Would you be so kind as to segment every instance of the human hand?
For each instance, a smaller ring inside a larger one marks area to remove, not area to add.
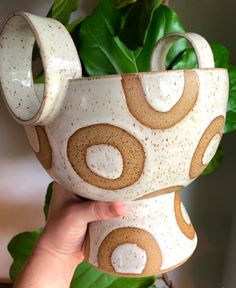
[[[49,209],[48,221],[42,234],[33,250],[31,257],[28,260],[14,288],[41,288],[45,287],[68,288],[72,279],[75,268],[84,258],[84,242],[88,224],[89,222],[117,217],[125,214],[125,206],[121,203],[111,203],[95,201],[81,201],[76,195],[54,182],[51,203]]]
[[[41,249],[57,256],[70,257],[71,261],[73,259],[79,263],[84,259],[84,242],[88,223],[94,221],[103,220],[120,216],[125,214],[125,206],[121,203],[113,203],[94,201],[84,201],[79,198],[73,193],[67,190],[54,181],[53,186],[53,190],[50,207],[49,209],[48,220],[43,233],[37,245],[37,249]]]

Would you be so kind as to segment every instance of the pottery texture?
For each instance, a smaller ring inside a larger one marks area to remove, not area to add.
[[[86,258],[95,266],[112,274],[134,276],[158,274],[173,269],[187,260],[193,252],[197,243],[197,237],[187,213],[180,199],[179,191],[199,176],[215,154],[223,133],[228,96],[228,74],[226,69],[215,69],[212,53],[206,40],[194,33],[175,33],[161,39],[154,50],[151,62],[152,72],[81,78],[81,68],[78,55],[70,37],[63,26],[54,20],[34,16],[24,13],[17,13],[10,16],[3,27],[0,39],[0,61],[1,85],[5,100],[10,112],[16,120],[25,126],[25,130],[32,148],[42,165],[55,180],[68,189],[85,198],[106,201],[126,201],[128,208],[127,215],[116,219],[96,222],[89,225],[89,230],[86,240]],[[196,51],[199,69],[171,71],[165,71],[165,60],[167,53],[173,42],[182,37],[186,38]],[[33,85],[31,66],[31,54],[34,36],[42,50],[41,56],[43,61],[46,78],[45,85]],[[18,22],[17,41],[23,42],[27,49],[12,47]],[[61,39],[52,47],[52,35]],[[15,78],[14,67],[18,69],[19,78]],[[25,66],[21,67],[22,53],[25,60]],[[53,24],[52,30],[42,28]]]

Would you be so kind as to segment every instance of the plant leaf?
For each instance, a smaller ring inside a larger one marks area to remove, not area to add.
[[[225,130],[224,129],[225,133],[232,132],[236,130],[236,113],[232,111],[228,111],[226,115],[226,119]]]
[[[79,33],[79,36],[77,40],[75,39],[77,47],[79,48],[79,53],[82,60],[89,75],[97,75],[123,73],[124,71],[129,72],[137,72],[137,69],[133,53],[127,48],[124,45],[116,36],[119,29],[120,21],[120,14],[121,12],[116,9],[113,1],[107,0],[102,0],[95,10],[95,11],[82,22]]]
[[[54,0],[53,4],[47,15],[47,17],[53,18],[61,22],[62,24],[67,25],[69,22],[72,12],[73,12],[77,9],[79,0]]]
[[[117,9],[121,9],[131,4],[136,2],[138,0],[116,0],[115,4]]]
[[[183,32],[184,30],[178,17],[176,13],[168,7],[164,5],[160,5],[153,14],[152,20],[148,28],[146,37],[143,48],[136,50],[136,60],[139,71],[140,72],[150,71],[150,59],[153,51],[158,41],[161,38],[166,35],[173,32]],[[177,41],[170,50],[167,56],[166,63],[167,67],[169,67],[173,61],[177,58],[179,54],[183,52],[187,48],[186,40],[182,39]]]
[[[146,277],[142,278],[119,278],[110,285],[106,287],[109,288],[122,288],[126,287],[135,288],[146,288],[153,287],[154,284],[156,280],[154,277]],[[97,286],[100,287],[104,287],[102,286]]]
[[[229,57],[229,53],[228,49],[221,44],[217,43],[216,44],[212,44],[211,47],[213,53],[215,65],[216,68],[228,68]]]
[[[121,288],[125,287],[134,288],[147,288],[154,284],[156,279],[154,277],[132,278],[118,277],[109,275],[101,272],[90,265],[87,261],[83,261],[77,268],[74,274],[71,284],[70,288],[76,288],[80,287],[87,288],[95,288],[99,287],[106,288]]]
[[[210,174],[216,170],[221,164],[223,159],[224,152],[222,147],[221,144],[218,148],[216,153],[206,168],[203,172],[202,175],[206,175]]]
[[[85,16],[81,16],[81,17],[75,20],[71,23],[66,26],[67,29],[70,34],[72,34],[78,27],[81,23],[86,18]]]
[[[44,206],[43,210],[44,210],[45,219],[47,220],[49,208],[52,195],[53,187],[53,182],[51,182],[48,187],[47,190],[45,198]]]
[[[188,48],[178,57],[177,58],[173,64],[173,66],[171,67],[173,70],[184,69],[193,69],[197,67],[197,58],[195,53],[193,49],[192,48]]]
[[[230,84],[229,91],[229,97],[227,111],[225,127],[225,133],[235,131],[236,129],[236,67],[232,66],[229,66],[228,70],[229,74],[229,80]]]
[[[176,14],[169,8],[163,5],[156,9],[153,15],[152,20],[148,28],[145,42],[143,48],[139,48],[134,51],[132,51],[124,45],[117,35],[120,27],[120,20],[126,11],[117,10],[113,2],[108,0],[101,0],[95,11],[80,24],[79,37],[74,34],[74,40],[79,51],[80,56],[87,72],[91,76],[110,74],[150,71],[150,60],[152,52],[158,40],[163,36],[171,32],[184,31]],[[186,47],[186,41],[179,40],[171,50],[167,58],[167,64],[171,63]]]
[[[146,37],[147,31],[147,29],[151,21],[153,13],[157,7],[161,4],[162,0],[139,0],[133,5],[132,9],[129,14],[125,24],[119,36],[121,40],[129,49],[134,50],[138,48],[143,46]]]
[[[197,68],[197,59],[196,54],[192,48],[187,48],[174,62],[172,67],[171,68],[175,70],[178,69],[190,69]],[[229,52],[223,45],[219,44],[212,44],[211,47],[213,53],[215,65],[216,68],[227,68],[228,66],[229,56]]]
[[[13,259],[13,262],[10,268],[10,277],[13,283],[15,282],[21,271],[28,258],[31,254],[33,248],[42,231],[42,229],[40,229],[33,232],[25,232],[17,235],[9,242],[8,246],[8,250]]]

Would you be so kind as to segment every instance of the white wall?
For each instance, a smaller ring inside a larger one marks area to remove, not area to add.
[[[236,171],[235,165],[236,161],[236,133],[224,137],[223,142],[225,149],[225,156],[223,165],[214,175],[203,177],[193,184],[183,195],[194,225],[198,233],[199,241],[198,249],[192,258],[184,266],[169,274],[174,279],[176,288],[205,288],[235,287],[235,275],[234,270],[236,251],[234,244],[234,236],[236,232],[236,213],[234,213],[234,206],[236,195],[235,183]],[[11,260],[7,253],[6,246],[10,238],[18,232],[36,228],[44,223],[42,211],[43,200],[46,187],[50,180],[44,171],[35,159],[26,140],[22,128],[12,120],[0,99],[0,279],[8,277],[8,271]],[[236,52],[234,46],[236,35],[233,34],[233,22],[236,3],[232,0],[227,1],[227,5],[219,0],[172,0],[171,4],[185,23],[186,30],[199,33],[206,37],[211,43],[219,41],[229,47],[232,57],[232,63],[236,65]],[[45,15],[52,1],[44,0],[0,0],[0,20],[11,11],[18,9],[41,15]],[[83,0],[81,4],[85,11],[97,1],[89,0]]]

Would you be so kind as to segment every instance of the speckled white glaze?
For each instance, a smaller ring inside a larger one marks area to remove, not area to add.
[[[113,252],[111,256],[111,262],[116,272],[121,273],[142,274],[146,264],[147,258],[146,252],[138,246],[135,244],[127,243],[125,244],[119,245]]]
[[[148,128],[141,124],[129,113],[121,82],[121,76],[117,75],[97,78],[84,78],[71,81],[68,90],[68,96],[60,114],[55,121],[49,124],[46,129],[51,146],[55,148],[53,158],[53,165],[49,172],[51,176],[59,180],[66,187],[87,198],[106,201],[132,200],[151,192],[176,185],[185,186],[193,181],[189,177],[189,169],[192,157],[203,133],[213,119],[219,115],[225,116],[227,102],[228,80],[227,70],[222,69],[209,69],[205,70],[195,70],[199,78],[200,84],[198,98],[193,110],[178,124],[166,130],[156,130]],[[131,186],[115,190],[110,190],[96,187],[86,182],[78,176],[68,160],[67,153],[67,143],[70,136],[81,127],[85,127],[96,123],[106,123],[120,127],[136,137],[143,146],[146,158],[143,172],[139,180]],[[175,76],[179,78],[183,77],[183,71],[168,71],[164,72],[140,74],[141,78],[146,87],[151,87],[162,80]]]
[[[5,101],[13,117],[21,124],[27,125],[26,132],[30,143],[37,156],[49,174],[63,186],[86,198],[104,201],[127,201],[128,213],[123,217],[94,223],[89,225],[89,260],[95,267],[103,256],[100,252],[104,239],[121,228],[127,227],[128,234],[134,231],[142,238],[130,242],[123,239],[111,254],[111,270],[100,263],[99,268],[109,272],[128,275],[148,275],[170,270],[184,262],[193,252],[197,243],[197,238],[185,208],[177,196],[177,190],[189,184],[197,177],[212,158],[220,141],[227,104],[229,83],[227,69],[215,69],[212,53],[208,44],[201,36],[191,33],[175,33],[160,40],[151,58],[151,65],[153,72],[99,77],[80,78],[81,74],[80,62],[72,40],[63,26],[56,21],[24,13],[13,13],[6,21],[2,28],[0,38],[0,78]],[[199,69],[172,71],[165,71],[165,58],[172,43],[182,37],[187,38],[197,53]],[[35,37],[40,50],[46,76],[45,85],[33,85],[31,67],[31,54]],[[143,200],[131,201],[148,195],[153,198]],[[117,183],[114,189],[109,187],[110,183]],[[114,182],[124,178],[127,183]],[[161,264],[155,268],[157,257]],[[135,106],[136,98],[141,104]],[[164,190],[170,193],[160,195]],[[149,251],[149,241],[153,251]],[[41,125],[29,127],[29,124]],[[131,177],[123,177],[127,173]],[[135,254],[138,260],[134,262]]]

